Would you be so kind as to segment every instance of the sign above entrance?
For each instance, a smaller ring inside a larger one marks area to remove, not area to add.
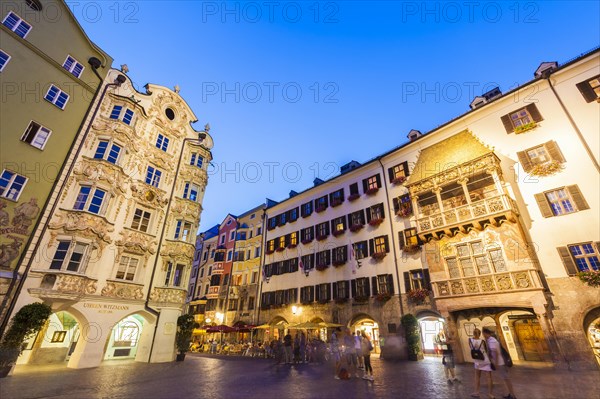
[[[131,308],[127,305],[106,304],[100,303],[91,303],[87,302],[83,304],[84,309],[85,308],[97,309],[98,313],[113,313],[113,310],[119,311],[123,311],[123,310],[127,311]]]
[[[536,319],[538,318],[534,315],[508,315],[508,319],[514,320],[529,319]]]

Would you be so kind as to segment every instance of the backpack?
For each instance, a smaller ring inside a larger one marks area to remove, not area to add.
[[[500,344],[500,348],[502,357],[506,366],[508,367],[512,367],[513,366],[513,362],[509,352]]]
[[[481,350],[481,346],[483,345],[484,341],[482,340],[479,346],[480,347],[474,348],[472,340],[469,340],[469,344],[471,349],[471,357],[475,360],[485,360],[485,356]]]
[[[369,352],[373,350],[373,346],[371,342],[372,341],[368,341],[368,348]]]
[[[339,373],[339,378],[343,380],[351,379],[350,378],[350,376],[348,372],[345,368],[341,368],[340,372]]]

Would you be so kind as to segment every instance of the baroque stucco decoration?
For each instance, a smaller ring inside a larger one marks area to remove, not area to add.
[[[133,253],[144,256],[144,266],[148,257],[148,256],[156,253],[157,242],[153,237],[146,234],[128,230],[124,230],[118,233],[122,236],[122,239],[117,240],[115,244],[118,248],[117,258],[118,260],[123,252]]]
[[[121,192],[125,194],[127,185],[131,181],[122,171],[119,167],[106,162],[96,161],[86,157],[83,157],[83,159],[76,163],[73,173],[76,176],[84,177],[86,181],[104,181]]]
[[[143,287],[131,284],[123,283],[112,282],[108,282],[106,286],[102,289],[101,294],[103,296],[113,297],[123,299],[128,299],[141,300],[144,296],[143,291]]]
[[[152,186],[141,183],[135,183],[131,185],[131,190],[133,197],[139,200],[143,204],[147,205],[151,207],[156,207],[160,208],[166,206],[169,200],[167,196],[165,191]]]
[[[194,246],[188,243],[180,242],[174,242],[166,241],[160,254],[164,258],[173,259],[171,260],[182,262],[190,262],[193,260],[193,256],[195,248]],[[166,262],[164,262],[165,266],[166,268]]]
[[[54,286],[56,291],[68,293],[74,293],[84,295],[90,295],[94,294],[97,290],[97,281],[82,276],[60,275],[57,281]]]
[[[150,295],[150,300],[154,302],[169,303],[173,303],[180,304],[184,303],[187,291],[183,290],[164,288],[154,288]]]
[[[91,239],[100,239],[96,241],[102,249],[107,244],[112,242],[110,235],[114,231],[114,227],[103,217],[90,214],[84,212],[60,210],[55,215],[53,219],[48,225],[49,229],[54,230],[62,230],[66,233],[70,233],[77,232],[77,234]],[[51,233],[52,238],[58,235],[57,231]],[[48,244],[50,246],[53,240],[51,239]]]

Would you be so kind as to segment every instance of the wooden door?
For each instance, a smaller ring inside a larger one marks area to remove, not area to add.
[[[515,323],[515,329],[518,341],[525,360],[528,361],[544,361],[549,358],[550,353],[541,327],[537,321],[533,320],[522,320]]]

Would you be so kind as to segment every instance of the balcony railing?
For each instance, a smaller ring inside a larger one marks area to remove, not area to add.
[[[470,222],[491,217],[491,218],[512,212],[517,213],[515,201],[506,195],[499,195],[453,208],[444,210],[422,217],[417,218],[418,233],[422,234],[438,230],[442,230]]]
[[[96,294],[97,288],[97,280],[81,275],[51,271],[44,274],[39,288],[33,288],[29,289],[30,294],[43,298],[66,298],[73,299],[80,298],[86,295],[91,295]]]
[[[210,286],[208,291],[207,296],[206,294],[207,299],[214,299],[219,297],[220,286]]]
[[[514,271],[485,275],[450,279],[439,281],[432,281],[432,285],[434,289],[434,294],[436,298],[444,298],[462,296],[489,294],[494,294],[517,291],[541,290],[543,289],[537,270],[527,270]]]
[[[212,266],[212,270],[211,273],[214,274],[223,274],[224,270],[224,265],[221,263],[216,263]]]

